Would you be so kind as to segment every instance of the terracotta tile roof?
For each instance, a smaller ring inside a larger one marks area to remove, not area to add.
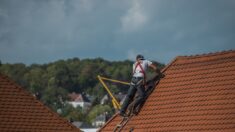
[[[22,88],[16,84],[7,77],[1,74],[0,75],[0,131],[3,132],[58,132],[79,132],[80,130],[73,126],[66,120],[61,118],[55,113],[54,113],[48,108],[41,103],[33,96]]]
[[[131,128],[135,131],[214,131],[235,131],[235,49],[230,51],[228,51],[192,56],[184,56],[178,57],[167,66],[163,71],[166,76],[160,82],[149,97],[138,115],[131,118],[122,130],[128,132]],[[116,125],[120,122],[121,118],[119,115],[114,115],[99,131],[113,131]]]

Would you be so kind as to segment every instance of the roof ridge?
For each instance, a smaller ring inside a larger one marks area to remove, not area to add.
[[[23,88],[22,86],[18,85],[15,81],[11,80],[8,76],[3,74],[4,73],[0,73],[0,76],[6,80],[8,82],[14,85],[15,87],[16,88],[25,94],[33,99],[34,99],[34,101],[41,105],[43,109],[45,109],[49,113],[55,116],[63,122],[72,127],[73,130],[76,130],[81,131],[73,125],[71,124],[63,118],[59,116],[56,112],[54,112],[46,106],[34,96],[28,91]]]
[[[172,61],[165,66],[161,71],[163,73],[175,62],[180,58],[176,57],[172,60]]]
[[[187,55],[183,56],[185,55],[181,56],[181,55],[176,57],[176,58],[181,59],[186,59],[199,58],[203,57],[216,56],[225,54],[232,53],[234,52],[235,54],[235,49],[230,49],[232,50],[225,50],[214,52],[205,53],[192,55]]]
[[[199,58],[209,56],[215,56],[223,54],[226,54],[234,52],[235,54],[235,49],[231,49],[233,50],[226,50],[214,52],[211,52],[202,54],[198,54],[186,56],[180,56],[182,55],[178,56],[177,56],[169,63],[161,70],[161,72],[165,72],[173,63],[180,59],[186,59]]]

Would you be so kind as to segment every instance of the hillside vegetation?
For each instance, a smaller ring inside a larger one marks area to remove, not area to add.
[[[96,116],[106,111],[113,115],[114,111],[111,102],[106,105],[100,105],[100,99],[107,93],[103,87],[97,79],[97,75],[99,75],[111,78],[125,81],[129,81],[131,79],[132,69],[132,61],[127,60],[123,61],[108,61],[101,58],[91,59],[85,59],[81,60],[78,58],[74,58],[72,59],[64,60],[60,60],[52,63],[39,65],[40,64],[33,64],[28,66],[22,63],[10,64],[0,64],[0,72],[8,76],[27,90],[33,94],[40,93],[40,100],[54,111],[59,113],[63,117],[68,119],[72,119],[78,121],[83,121],[89,123],[93,121]],[[73,92],[80,93],[85,93],[91,97],[92,101],[92,106],[89,110],[85,111],[80,108],[74,108],[70,105],[64,102],[69,101],[68,94]],[[123,92],[124,94],[129,87],[121,85],[112,85],[108,83],[110,88],[113,93]],[[158,66],[163,67],[164,65],[158,63]]]

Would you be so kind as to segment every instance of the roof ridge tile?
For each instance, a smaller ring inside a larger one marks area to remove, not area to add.
[[[225,54],[231,53],[235,53],[235,49],[230,49],[232,50],[225,50],[216,52],[212,52],[200,54],[190,55],[177,56],[178,59],[188,59],[197,58],[204,57],[215,56],[219,56]]]

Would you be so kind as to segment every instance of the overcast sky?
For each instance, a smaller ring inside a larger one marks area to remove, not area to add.
[[[178,55],[189,55],[235,49],[235,0],[0,0],[0,60],[4,63],[11,63],[22,62],[28,64],[37,63],[41,64],[46,63],[60,59],[65,59],[77,57],[82,58],[92,58],[101,57],[108,60],[119,60],[132,59],[139,53],[143,54],[146,58],[167,64]]]

